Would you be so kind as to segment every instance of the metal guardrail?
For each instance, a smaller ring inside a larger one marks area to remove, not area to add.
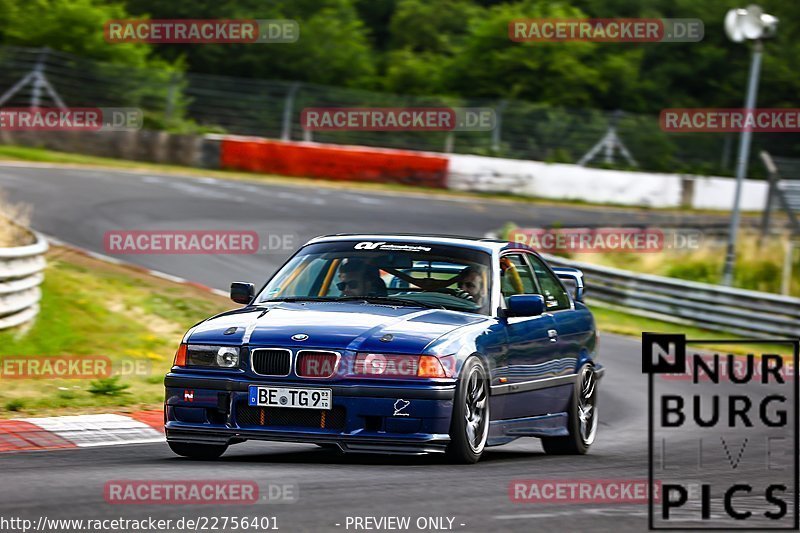
[[[35,318],[39,310],[39,302],[41,298],[41,292],[40,285],[44,278],[45,259],[44,255],[49,247],[46,239],[38,233],[34,233],[36,241],[31,245],[9,248],[0,248],[0,330],[9,328],[23,324]]]
[[[626,312],[648,317],[747,336],[800,338],[800,298],[796,298],[646,274],[641,274],[619,269],[585,263],[547,254],[542,254],[551,265],[577,268],[584,272],[586,299],[612,306],[624,307]]]

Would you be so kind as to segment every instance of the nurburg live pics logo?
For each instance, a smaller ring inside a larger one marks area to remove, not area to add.
[[[648,434],[649,530],[745,530],[798,529],[800,507],[798,477],[798,378],[789,376],[784,367],[792,363],[797,369],[800,340],[772,339],[733,340],[687,340],[683,334],[642,333],[643,372],[648,374]],[[738,345],[754,352],[738,358],[728,353],[709,353],[711,348],[695,349],[691,345],[725,347]],[[668,374],[684,374],[688,372],[692,379],[679,381],[666,379]],[[655,502],[652,496],[655,483],[661,487],[661,501]],[[734,371],[734,360],[738,361],[739,371]]]

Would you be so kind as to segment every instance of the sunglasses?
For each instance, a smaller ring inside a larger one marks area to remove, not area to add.
[[[349,281],[342,281],[337,283],[336,286],[341,292],[348,288],[355,290],[360,287],[360,282],[357,280],[351,280]]]

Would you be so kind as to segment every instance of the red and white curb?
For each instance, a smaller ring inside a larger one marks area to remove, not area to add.
[[[124,415],[118,414],[103,414],[0,420],[0,453],[71,448],[77,448],[129,444],[137,444],[163,442],[165,438],[163,432],[163,414],[161,410],[142,411]]]

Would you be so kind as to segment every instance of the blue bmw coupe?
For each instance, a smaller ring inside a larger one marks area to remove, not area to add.
[[[446,453],[454,462],[475,463],[487,447],[508,443],[520,437],[539,437],[547,453],[583,455],[594,441],[598,425],[597,385],[604,369],[597,363],[597,336],[593,316],[583,302],[583,278],[580,270],[550,267],[532,248],[504,241],[458,237],[410,235],[332,235],[308,241],[257,293],[252,283],[232,283],[231,299],[245,306],[201,321],[185,334],[166,379],[165,427],[168,444],[179,455],[201,459],[218,458],[230,445],[248,440],[304,442],[351,452],[411,454]]]

